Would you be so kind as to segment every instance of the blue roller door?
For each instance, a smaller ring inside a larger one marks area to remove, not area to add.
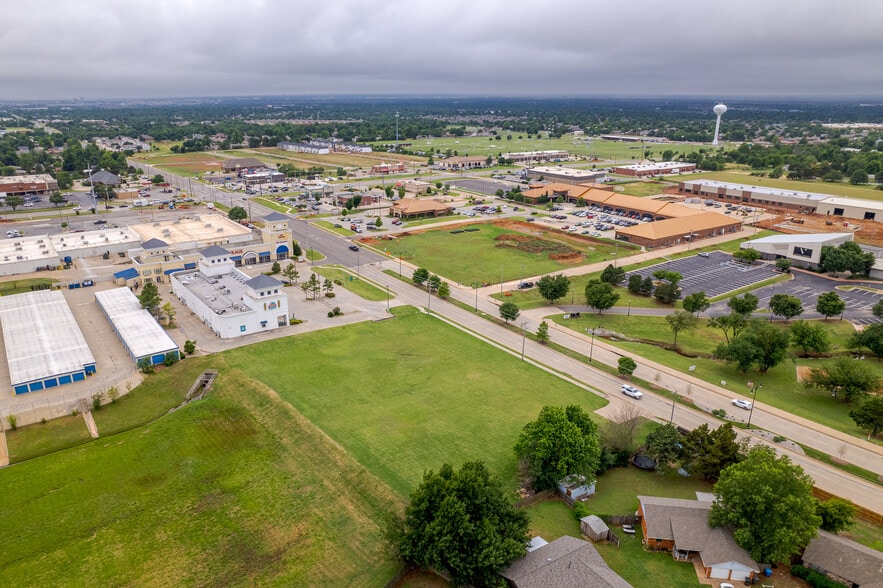
[[[50,388],[58,386],[58,379],[54,378],[50,378],[43,381],[45,388]]]
[[[73,374],[73,381],[84,381],[85,379],[85,373],[81,372],[77,372]]]
[[[29,392],[28,387],[26,384],[21,385],[15,386],[14,390],[16,395],[17,395]]]
[[[165,358],[165,354],[158,354],[151,357],[151,363],[154,365],[162,364],[164,362]]]
[[[33,391],[42,390],[43,388],[43,383],[41,382],[33,382],[29,384],[29,391]]]
[[[58,378],[59,384],[62,385],[69,384],[73,381],[71,375],[63,375]]]

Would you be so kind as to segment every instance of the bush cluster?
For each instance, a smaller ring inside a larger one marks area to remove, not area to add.
[[[849,588],[845,585],[835,581],[824,575],[816,571],[801,565],[793,565],[791,568],[791,575],[796,577],[805,581],[813,588]]]

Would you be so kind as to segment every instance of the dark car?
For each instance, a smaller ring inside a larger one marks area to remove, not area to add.
[[[99,219],[101,220],[98,220],[94,221],[94,224],[99,225],[105,224],[109,221]]]
[[[349,248],[352,251],[359,251],[360,249],[358,245],[352,244],[354,245],[350,245]]]

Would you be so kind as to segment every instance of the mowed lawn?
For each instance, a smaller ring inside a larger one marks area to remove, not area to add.
[[[536,418],[543,405],[579,404],[591,412],[607,402],[591,393],[555,377],[411,307],[396,309],[397,318],[377,323],[351,325],[258,344],[225,352],[224,357],[233,365],[267,384],[355,457],[364,466],[404,497],[421,482],[423,472],[448,463],[458,466],[467,460],[484,460],[513,490],[517,483],[516,459],[512,448],[523,425]]]
[[[404,501],[273,392],[225,365],[221,356],[186,360],[219,369],[220,374],[208,398],[188,405],[148,425],[0,470],[0,583],[6,586],[199,586],[296,585],[376,586],[384,584],[395,572],[398,564],[383,553],[380,527],[388,511],[401,511]]]
[[[616,250],[622,256],[630,254],[633,250],[607,242],[569,238],[563,234],[545,233],[537,235],[524,231],[507,228],[490,223],[477,223],[471,226],[480,230],[453,234],[449,231],[464,228],[458,227],[427,231],[400,237],[391,242],[384,242],[378,248],[394,257],[400,256],[418,266],[461,284],[470,284],[474,282],[499,283],[502,274],[503,282],[552,273],[574,266],[604,260]],[[550,259],[550,249],[537,252],[527,251],[533,245],[528,242],[517,248],[512,246],[498,246],[502,242],[496,238],[505,234],[527,236],[543,240],[548,248],[555,247],[585,254],[582,258],[563,260]]]

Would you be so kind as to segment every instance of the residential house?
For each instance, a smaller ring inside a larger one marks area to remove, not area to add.
[[[564,536],[529,552],[525,556],[515,561],[500,574],[511,588],[575,588],[579,587],[606,588],[632,588],[630,584],[623,579],[606,564],[592,544],[584,540],[568,536]]]

